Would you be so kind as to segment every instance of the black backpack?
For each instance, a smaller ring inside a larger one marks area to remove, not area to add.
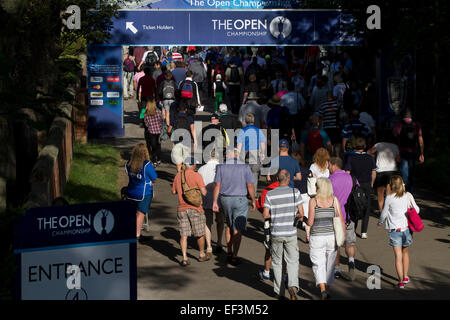
[[[414,121],[409,124],[403,121],[401,131],[399,136],[400,140],[399,142],[401,147],[411,148],[415,148],[417,145],[417,140],[418,140],[416,127]]]
[[[347,201],[345,205],[346,217],[346,224],[350,224],[350,221],[356,222],[364,217],[366,212],[368,203],[369,197],[361,186],[357,186],[356,179],[353,175],[352,177],[353,185],[352,190]]]
[[[217,80],[215,81],[216,87],[216,92],[220,92],[223,93],[224,91],[223,82],[221,80]]]
[[[348,84],[345,84],[346,88],[343,95],[343,106],[345,111],[351,111],[354,107],[354,99],[351,88],[350,88]]]
[[[280,139],[285,139],[289,140],[291,134],[292,124],[292,116],[291,116],[288,108],[283,106],[280,111],[279,123],[278,127],[280,136]]]
[[[152,51],[150,52],[148,52],[145,61],[145,65],[152,66],[154,66],[157,61],[157,59],[156,54]]]
[[[240,77],[238,67],[234,66],[236,67],[231,67],[231,72],[229,81],[235,83],[240,82]]]
[[[188,116],[187,114],[181,114],[181,113],[176,115],[174,129],[186,129],[189,133],[190,131],[190,127],[189,123]]]
[[[172,80],[164,80],[161,85],[161,95],[164,100],[175,100],[175,96],[176,86],[175,82]]]

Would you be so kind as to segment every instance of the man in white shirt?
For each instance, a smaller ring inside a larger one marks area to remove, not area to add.
[[[299,111],[304,107],[306,103],[302,96],[299,92],[295,91],[295,87],[294,83],[290,82],[288,84],[287,90],[288,88],[288,93],[287,93],[281,97],[284,106],[288,108],[289,112],[292,116],[296,116]]]
[[[347,87],[345,83],[344,82],[342,75],[339,73],[334,76],[334,79],[336,83],[336,84],[333,89],[333,94],[334,98],[338,101],[338,106],[342,106],[343,102],[343,98],[345,90]]]
[[[146,59],[148,54],[150,53],[151,55],[151,53],[155,55],[156,56],[156,60],[159,61],[159,57],[157,53],[152,46],[150,46],[148,51],[145,52],[139,66],[139,68],[144,64],[145,64]]]
[[[384,205],[384,193],[388,184],[389,186],[390,179],[393,175],[398,174],[398,164],[400,161],[400,153],[399,148],[396,144],[392,143],[393,139],[392,134],[386,133],[382,140],[386,142],[380,142],[374,145],[371,149],[367,151],[368,154],[374,156],[374,158],[376,154],[376,179],[374,185],[377,191],[377,196],[379,207],[380,213],[383,209]]]
[[[211,228],[213,223],[214,217],[214,213],[212,209],[213,203],[213,193],[215,184],[214,180],[216,172],[216,167],[219,163],[219,161],[215,151],[212,151],[210,160],[197,171],[202,177],[206,187],[207,193],[203,198],[203,207],[205,211],[206,220],[205,229],[205,235],[207,247],[207,254],[211,259],[212,255],[211,234]],[[221,207],[217,213],[216,211],[216,222],[218,239],[217,240],[217,244],[215,252],[217,255],[223,251],[222,246],[222,238],[224,227],[224,213]]]
[[[241,123],[243,128],[247,126],[245,119],[246,114],[251,113],[253,114],[255,119],[254,124],[257,128],[262,129],[266,128],[265,120],[263,112],[263,108],[256,102],[259,98],[255,92],[251,92],[247,99],[247,103],[243,105],[240,109],[238,118]]]

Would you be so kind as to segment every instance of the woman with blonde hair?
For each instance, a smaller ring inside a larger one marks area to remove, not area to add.
[[[334,281],[334,277],[335,259],[337,254],[337,250],[333,222],[333,217],[340,217],[343,228],[343,233],[346,233],[344,220],[341,212],[339,200],[334,196],[331,181],[327,178],[319,178],[316,183],[317,193],[315,197],[310,200],[307,225],[311,227],[310,243],[310,258],[313,265],[312,269],[316,280],[316,286],[320,286],[321,296],[323,300],[331,298],[328,293],[330,287]]]
[[[319,178],[323,177],[325,178],[329,178],[328,162],[330,159],[330,155],[328,151],[324,148],[323,147],[318,149],[315,153],[313,157],[313,164],[311,164],[310,169],[314,177]]]
[[[145,132],[145,137],[148,150],[151,155],[152,162],[155,167],[161,163],[161,144],[159,138],[162,131],[162,126],[163,120],[162,113],[156,106],[155,100],[151,99],[146,102],[146,106],[145,110],[144,121],[146,129]]]
[[[153,184],[157,178],[157,174],[150,160],[150,157],[146,146],[144,143],[140,143],[133,148],[130,160],[125,164],[125,169],[129,178],[129,181],[127,189],[127,198],[135,202],[137,208],[136,217],[136,237],[140,239],[144,217],[148,212],[153,196]]]
[[[408,208],[413,207],[418,214],[420,210],[411,194],[405,190],[405,185],[403,179],[398,174],[391,177],[387,190],[387,194],[384,206],[379,219],[378,226],[379,228],[386,220],[386,229],[389,230],[389,244],[393,247],[395,258],[395,264],[399,282],[397,285],[398,288],[404,288],[404,284],[409,283],[410,280],[408,276],[409,266],[410,261],[408,249],[413,240],[408,225],[408,221],[406,215]]]

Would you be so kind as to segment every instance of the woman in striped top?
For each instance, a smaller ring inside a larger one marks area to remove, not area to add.
[[[320,286],[321,295],[322,299],[329,299],[328,291],[334,280],[334,263],[337,253],[337,249],[333,225],[333,218],[338,215],[341,219],[342,225],[346,226],[342,216],[338,199],[334,197],[332,185],[328,178],[319,178],[316,183],[317,193],[316,197],[311,199],[309,205],[309,209],[307,225],[311,227],[310,244],[310,257],[313,267],[312,267],[316,281],[316,286]]]

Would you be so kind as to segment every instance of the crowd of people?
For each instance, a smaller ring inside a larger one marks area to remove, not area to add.
[[[360,239],[368,239],[369,216],[379,209],[379,227],[385,222],[395,257],[399,289],[409,282],[409,261],[408,248],[412,242],[412,233],[409,228],[406,213],[410,207],[420,212],[411,193],[414,189],[414,169],[417,161],[424,162],[424,144],[420,124],[414,120],[411,110],[406,109],[393,128],[385,128],[374,120],[371,93],[374,85],[363,83],[350,53],[336,48],[330,51],[320,47],[289,48],[271,47],[130,47],[124,58],[124,98],[135,95],[147,143],[135,147],[126,168],[129,176],[128,196],[137,203],[137,237],[140,237],[143,218],[149,211],[156,174],[155,167],[161,164],[161,141],[172,140],[171,159],[177,170],[171,192],[178,197],[177,217],[180,231],[181,265],[188,266],[190,262],[187,256],[187,237],[197,237],[200,262],[211,260],[213,252],[211,231],[215,217],[217,230],[216,255],[224,252],[222,237],[225,233],[227,261],[234,266],[240,265],[239,251],[249,211],[259,209],[265,222],[264,269],[255,271],[262,281],[270,280],[273,268],[274,293],[281,298],[280,287],[284,283],[292,300],[297,299],[299,260],[297,229],[304,229],[310,248],[310,257],[317,286],[323,299],[330,299],[329,289],[335,278],[343,277],[340,265],[340,249],[336,243],[336,217],[346,238],[343,247],[348,258],[348,271],[344,277],[350,281],[355,280],[356,229],[361,224]],[[211,111],[211,121],[197,133],[194,123],[197,111]],[[195,154],[199,149],[203,156],[199,162]],[[260,183],[265,179],[268,186],[262,189]],[[371,205],[376,197],[378,208]],[[364,195],[356,200],[356,193]]]

